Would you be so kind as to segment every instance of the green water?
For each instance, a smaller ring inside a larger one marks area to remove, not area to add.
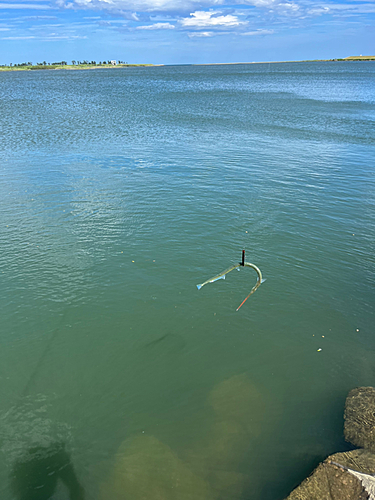
[[[7,73],[0,74],[0,298],[2,307],[0,365],[0,492],[3,500],[81,499],[92,500],[282,500],[327,454],[351,448],[343,439],[343,407],[348,390],[359,385],[375,385],[374,293],[375,199],[375,62],[270,64]],[[238,312],[234,312],[255,283],[256,273],[246,268],[198,291],[196,286],[239,260],[244,247],[247,260],[259,266],[266,281]]]

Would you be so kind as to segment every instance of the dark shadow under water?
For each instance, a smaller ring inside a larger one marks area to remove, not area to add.
[[[13,467],[11,475],[11,488],[17,500],[48,500],[53,496],[56,490],[59,480],[65,485],[69,493],[69,500],[84,500],[84,491],[78,480],[69,455],[66,451],[63,443],[55,443],[45,447],[41,446],[30,448],[22,458]]]

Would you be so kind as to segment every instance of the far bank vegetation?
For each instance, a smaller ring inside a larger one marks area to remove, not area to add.
[[[65,69],[87,69],[117,67],[129,67],[148,66],[152,66],[152,64],[128,64],[127,62],[119,60],[117,61],[114,60],[92,61],[85,60],[81,61],[72,60],[70,65],[66,61],[52,62],[52,63],[44,61],[34,64],[31,62],[25,62],[17,64],[10,63],[4,65],[0,65],[0,70],[12,71],[13,70],[42,70]]]

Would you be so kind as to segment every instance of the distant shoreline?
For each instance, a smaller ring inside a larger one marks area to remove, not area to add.
[[[301,60],[291,61],[293,60],[285,61],[259,61],[245,62],[223,63],[209,63],[193,64],[194,66],[217,65],[229,65],[252,64],[275,64],[296,63],[300,63],[323,62],[344,62],[367,61],[375,61],[375,56],[352,56],[344,58],[326,59],[305,60]]]
[[[166,66],[163,64],[122,64],[112,65],[108,64],[104,65],[88,64],[64,65],[57,65],[35,65],[13,66],[0,66],[0,72],[5,71],[20,71],[51,70],[82,70],[105,69],[131,68],[136,67],[157,67]],[[368,61],[375,61],[375,56],[350,56],[345,58],[325,59],[308,60],[288,61],[262,61],[222,63],[208,63],[186,64],[188,66],[213,66],[230,65],[253,64],[274,64],[297,63],[328,62],[345,62]],[[172,66],[179,66],[178,64],[176,65],[169,65]],[[182,67],[185,64],[181,64]]]
[[[111,64],[103,65],[93,65],[85,64],[79,65],[36,65],[14,66],[0,66],[0,71],[34,71],[39,70],[43,71],[47,70],[66,70],[70,71],[81,70],[106,69],[126,68],[135,67],[150,67],[161,66],[163,65],[143,64],[125,64],[109,65]]]

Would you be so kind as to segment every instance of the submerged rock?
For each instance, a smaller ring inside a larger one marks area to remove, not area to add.
[[[288,500],[375,500],[375,451],[375,387],[360,387],[350,391],[346,400],[344,418],[344,431],[345,439],[353,444],[362,448],[348,452],[334,454],[329,457],[315,469],[309,477],[289,495]]]
[[[101,500],[213,500],[213,496],[210,488],[206,481],[194,474],[173,452],[169,447],[154,437],[142,435],[123,441],[117,453],[113,470],[108,480],[101,488]]]
[[[265,405],[261,393],[251,382],[245,374],[241,374],[232,377],[218,384],[211,392],[209,396],[208,401],[215,413],[216,420],[222,422],[230,422],[248,435],[259,436],[262,422],[264,417]]]
[[[250,473],[246,474],[239,472],[240,465],[246,453],[251,449],[251,445],[260,434],[265,411],[265,404],[261,393],[248,378],[245,374],[234,376],[217,384],[210,393],[208,399],[208,404],[213,410],[211,427],[207,432],[205,438],[200,440],[190,451],[186,457],[187,462],[194,471],[208,481],[217,499],[232,499],[243,498],[244,493],[251,482]]]
[[[344,430],[345,439],[356,446],[365,448],[375,452],[375,388],[371,387],[361,387],[351,390],[346,400],[344,419],[345,419]]]
[[[286,500],[367,500],[371,498],[369,492],[365,490],[360,479],[355,476],[345,469],[346,468],[365,474],[375,474],[375,456],[371,451],[360,449],[348,452],[338,453],[330,456],[314,470],[312,474],[306,479],[288,496]]]
[[[265,410],[263,399],[260,393],[245,375],[238,375],[219,383],[209,394],[207,403],[211,410],[209,425],[206,433],[190,450],[182,451],[183,461],[168,446],[152,436],[143,435],[125,440],[118,450],[109,477],[101,488],[100,500],[223,500],[243,498],[245,489],[249,483],[249,475],[239,472],[239,466],[244,456],[249,450],[250,441],[259,435]]]

